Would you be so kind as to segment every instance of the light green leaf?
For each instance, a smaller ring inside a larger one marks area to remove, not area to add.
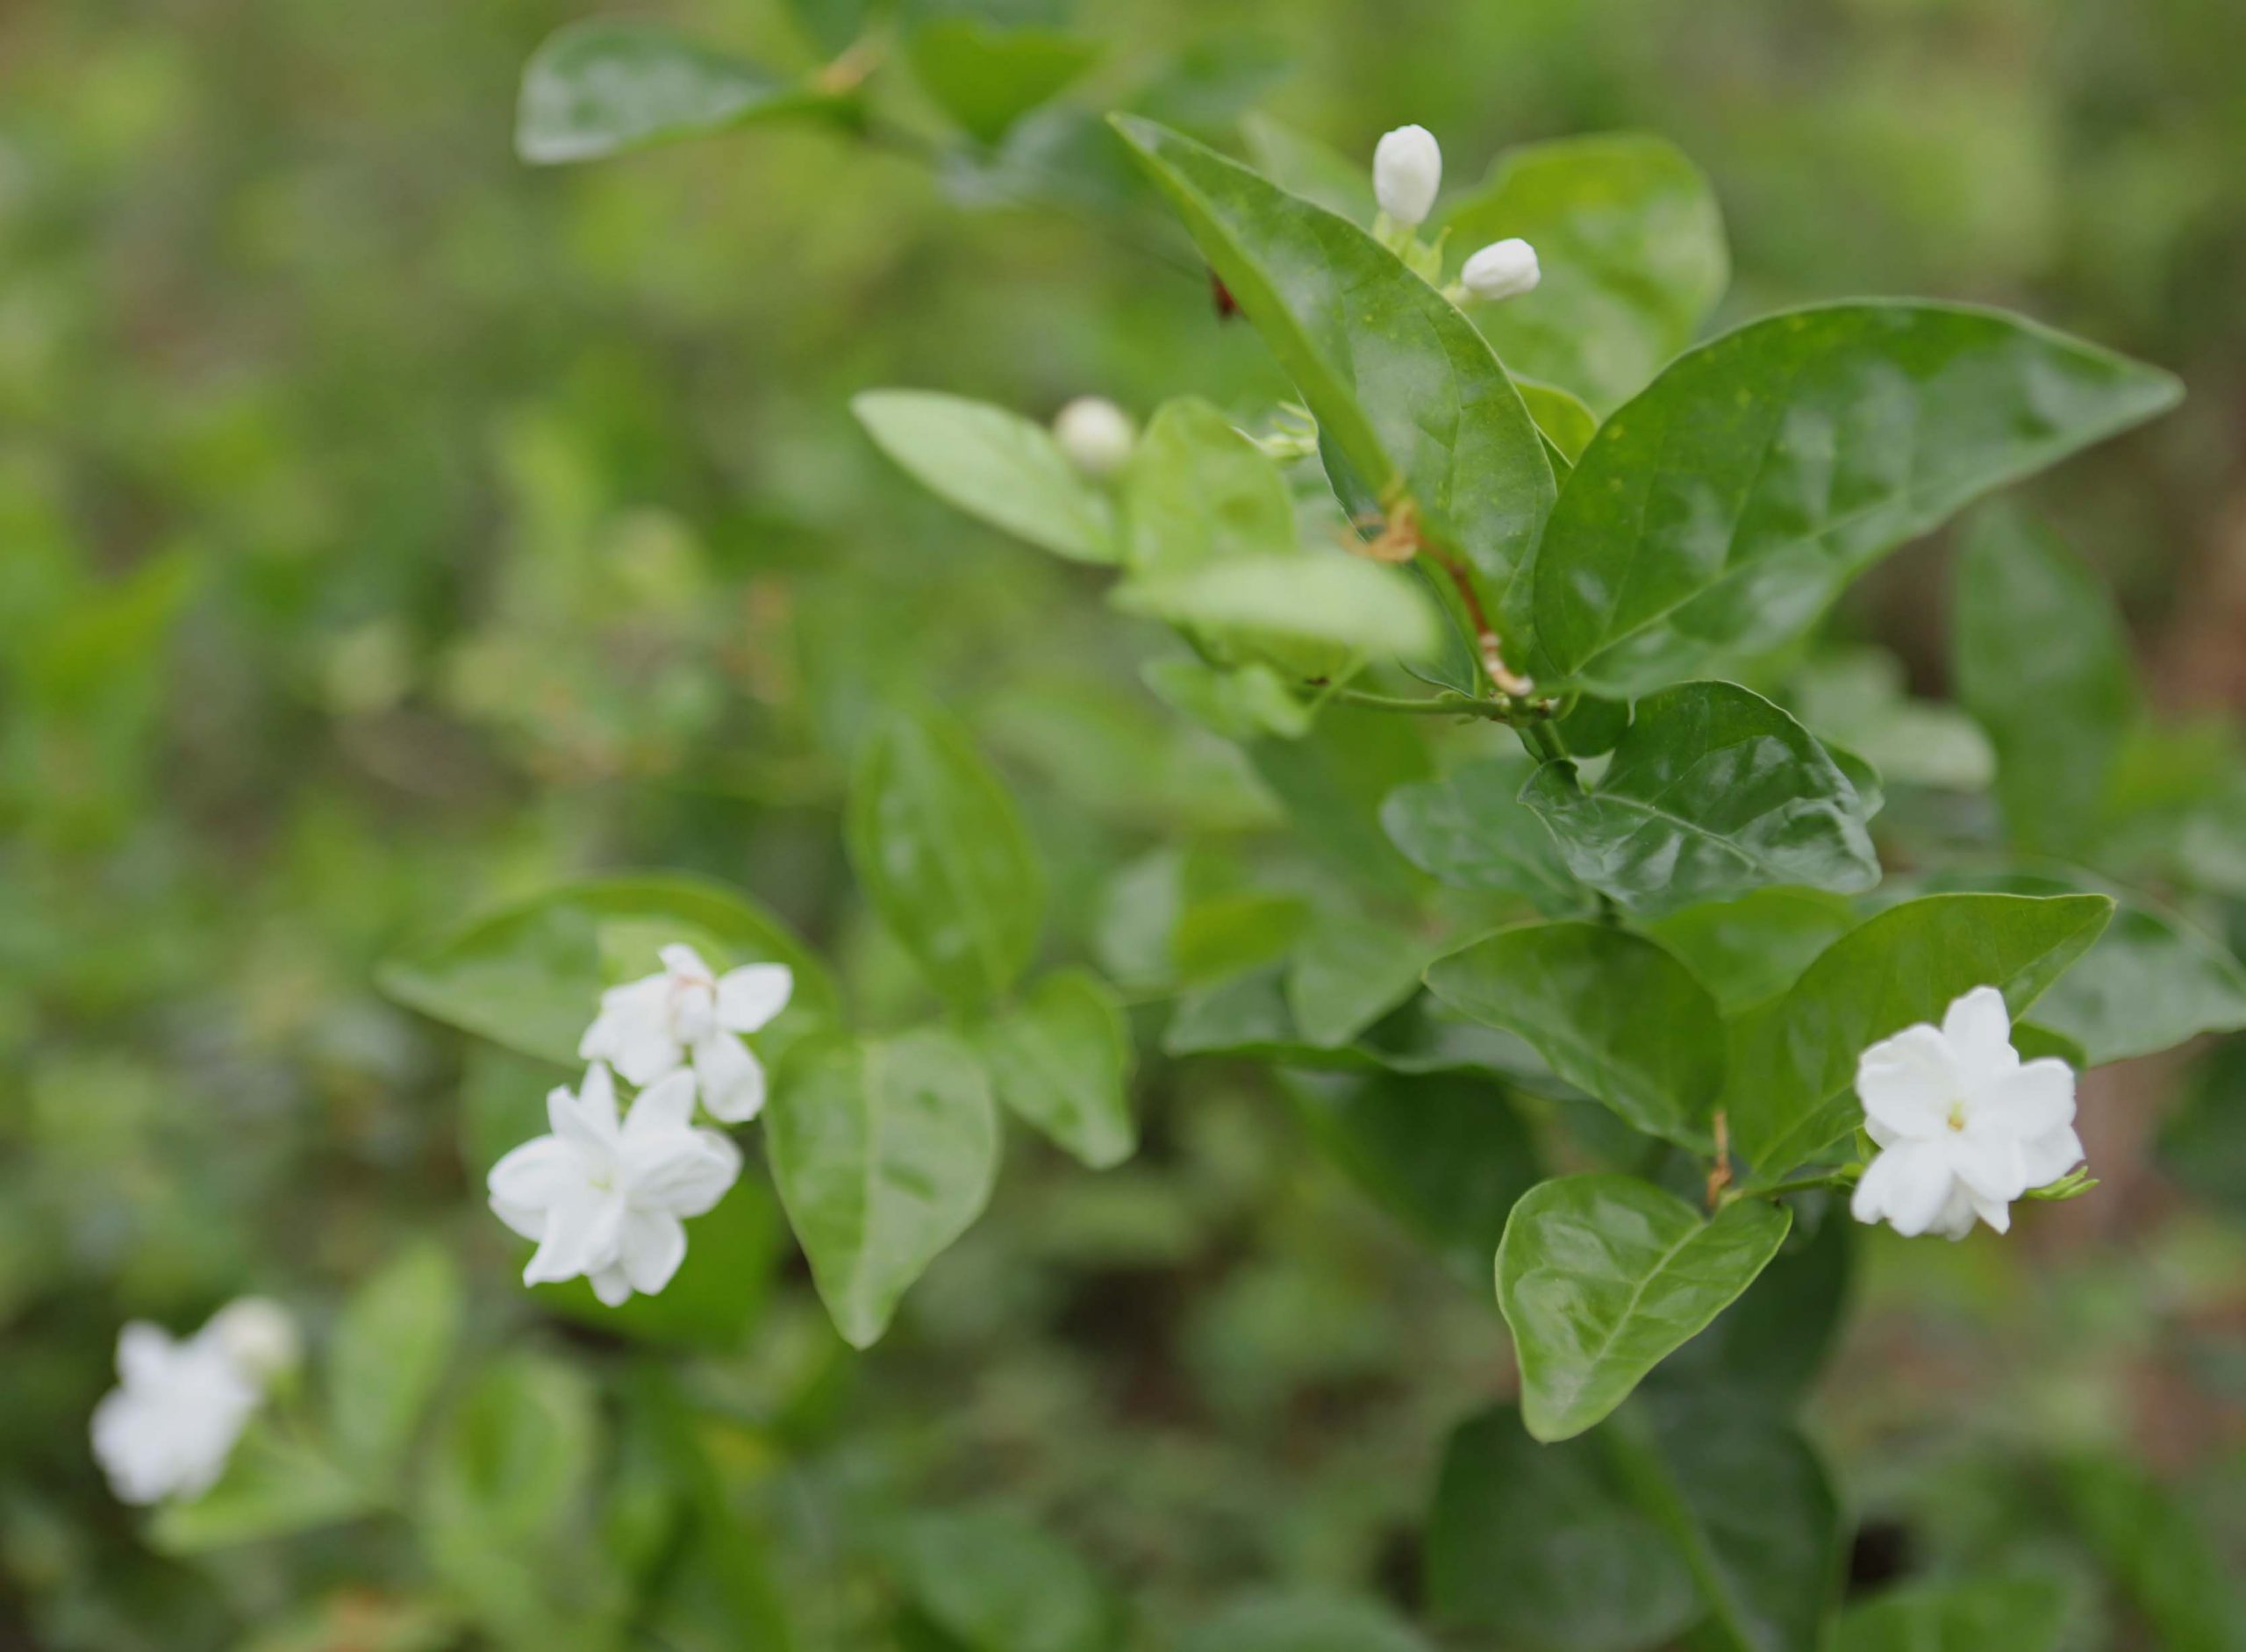
[[[1420,975],[1439,948],[1419,933],[1398,926],[1329,912],[1315,915],[1290,959],[1285,988],[1293,1019],[1312,1043],[1342,1046],[1418,990]]]
[[[1120,479],[1124,562],[1134,576],[1153,578],[1195,573],[1215,563],[1285,555],[1299,549],[1295,506],[1284,476],[1275,461],[1255,446],[1217,408],[1196,397],[1170,400],[1157,410],[1141,438]]]
[[[1605,1435],[1634,1500],[1664,1527],[1692,1569],[1710,1613],[1701,1637],[1692,1643],[1734,1652],[1800,1652],[1816,1647],[1840,1584],[1844,1546],[1842,1510],[1829,1477],[1813,1448],[1778,1412],[1719,1389],[1702,1393],[1649,1393],[1620,1413]]]
[[[1566,915],[1584,910],[1588,893],[1570,871],[1549,830],[1518,797],[1534,767],[1526,757],[1490,756],[1462,762],[1438,779],[1406,784],[1390,792],[1381,806],[1381,822],[1390,840],[1413,863],[1448,887],[1519,894],[1549,916]]]
[[[1105,983],[1086,972],[1069,969],[1048,976],[1033,986],[1017,1005],[991,1019],[976,1034],[997,1098],[1090,1168],[1107,1169],[1131,1156],[1138,1137],[1127,1092],[1132,1051],[1123,1012]]]
[[[167,1555],[185,1555],[286,1536],[354,1519],[373,1511],[378,1501],[368,1488],[327,1460],[300,1445],[282,1440],[273,1429],[261,1424],[252,1426],[238,1444],[221,1479],[206,1495],[192,1502],[168,1504],[157,1513],[147,1530],[151,1545]]]
[[[1134,579],[1117,588],[1112,599],[1119,609],[1212,633],[1266,633],[1281,643],[1294,640],[1330,644],[1360,655],[1391,654],[1418,659],[1434,654],[1439,640],[1436,612],[1415,582],[1395,569],[1341,553],[1258,557],[1216,563],[1184,574]]]
[[[1973,498],[2166,409],[2179,392],[2171,376],[2015,318],[1969,308],[1920,304],[1862,302],[1786,312],[1754,323],[1680,357],[1641,396],[1606,420],[1584,452],[1546,530],[1529,583],[1542,677],[1570,678],[1629,697],[1705,669],[1714,658],[1767,651],[1807,626],[1854,576],[1893,547],[1931,529]]]
[[[524,68],[514,143],[519,157],[533,164],[557,164],[597,159],[670,139],[723,132],[761,119],[827,107],[838,101],[812,86],[708,48],[661,24],[642,20],[595,18],[568,25],[547,38]]]
[[[1199,983],[1227,979],[1282,956],[1293,946],[1309,921],[1309,908],[1301,897],[1281,891],[1254,889],[1230,889],[1192,902],[1179,913],[1168,941],[1171,977],[1179,983]]]
[[[2080,848],[2097,828],[2124,742],[2142,711],[2128,639],[2110,597],[2052,533],[2010,511],[1992,510],[1981,516],[1959,561],[1954,620],[1954,669],[1959,699],[1987,731],[1998,754],[1997,793],[2009,839],[2021,847],[2056,853]]]
[[[876,1042],[826,1035],[792,1053],[765,1115],[765,1138],[776,1182],[821,1297],[843,1338],[862,1349],[879,1340],[905,1291],[981,1213],[995,1179],[999,1149],[998,1121],[988,1080],[974,1050],[949,1033],[924,1030]]]
[[[1077,79],[1099,55],[1098,45],[1087,39],[1047,29],[997,27],[973,18],[955,16],[931,21],[913,31],[907,48],[914,75],[934,100],[969,134],[985,145],[997,144],[1016,122]]]
[[[1112,564],[1120,557],[1105,500],[1077,473],[1047,427],[1004,408],[930,390],[884,390],[862,392],[852,399],[852,409],[876,447],[929,490],[976,518],[1072,561]]]
[[[1005,994],[1019,976],[1036,947],[1045,902],[1044,873],[1011,797],[951,719],[924,710],[896,716],[863,744],[855,768],[845,820],[846,845],[861,888],[882,919],[946,998],[969,1006],[986,1005]]]
[[[1497,1298],[1513,1334],[1521,1372],[1523,1416],[1529,1433],[1541,1441],[1563,1441],[1586,1431],[1610,1414],[1651,1370],[1738,1297],[1774,1256],[1790,1226],[1791,1213],[1782,1205],[1749,1198],[1727,1205],[1712,1218],[1652,1184],[1625,1176],[1596,1173],[1545,1182],[1516,1204],[1497,1255]]]
[[[1539,430],[1570,468],[1577,461],[1598,429],[1598,416],[1575,394],[1559,386],[1515,375],[1514,382]]]
[[[597,1451],[599,1424],[595,1391],[583,1374],[556,1359],[519,1353],[504,1355],[478,1372],[448,1420],[424,1488],[424,1516],[455,1541],[474,1531],[484,1543],[515,1548],[533,1545],[562,1527],[587,1484]]]
[[[1177,1652],[1434,1652],[1427,1642],[1385,1608],[1354,1597],[1304,1592],[1253,1597],[1222,1608],[1178,1639]]]
[[[447,934],[408,948],[383,962],[376,979],[386,994],[415,1010],[519,1053],[566,1067],[576,1065],[578,1042],[597,1012],[604,988],[659,970],[658,948],[672,940],[691,944],[719,972],[751,962],[777,962],[790,968],[795,983],[788,1009],[751,1041],[762,1057],[773,1061],[798,1036],[836,1017],[837,999],[824,964],[788,928],[739,892],[709,880],[667,876],[604,877],[569,884],[475,919]]]
[[[1503,1646],[1564,1648],[1566,1652],[1635,1652],[1667,1642],[1698,1620],[1702,1611],[1692,1575],[1660,1529],[1624,1498],[1599,1442],[1585,1441],[1541,1446],[1525,1433],[1518,1410],[1503,1405],[1468,1420],[1453,1434],[1447,1446],[1426,1541],[1426,1591],[1432,1614],[1447,1627],[1488,1635]]]
[[[1076,1552],[1038,1527],[994,1508],[916,1515],[906,1523],[897,1544],[903,1583],[919,1608],[966,1652],[1103,1652],[1117,1643],[1121,1621],[1118,1601]]]
[[[1475,319],[1511,370],[1564,385],[1608,410],[1633,395],[1688,343],[1724,292],[1730,274],[1725,231],[1713,189],[1700,170],[1670,143],[1647,134],[1617,132],[1520,147],[1500,154],[1484,186],[1444,214],[1453,252],[1461,258],[1499,239],[1523,237],[1537,249],[1542,278],[1531,294],[1471,310]]]
[[[1844,897],[1810,890],[1770,887],[1732,901],[1703,903],[1673,913],[1649,926],[1647,933],[1680,959],[1700,983],[1713,994],[1727,1017],[1788,989],[1830,944],[1857,924],[1857,913]]]
[[[1849,1608],[1838,1621],[1832,1652],[2058,1652],[2067,1622],[2068,1592],[2053,1580],[2037,1577],[1915,1584],[1888,1591]]]
[[[1952,705],[1909,697],[1903,661],[1880,648],[1861,647],[1824,651],[1789,683],[1789,702],[1799,721],[1831,749],[1835,741],[1856,753],[1891,783],[1961,791],[1982,791],[1995,776],[1995,755],[1979,725]]]
[[[1939,1022],[1950,1002],[1978,984],[1998,985],[2016,1018],[2095,941],[2114,912],[2114,902],[2101,896],[1937,895],[1902,903],[1835,940],[1785,994],[1748,1012],[1734,1026],[1732,1070],[1725,1097],[1734,1142],[1763,1181],[1775,1180],[1852,1132],[1862,1117],[1853,1090],[1858,1057],[1867,1046],[1919,1022]]]
[[[358,1288],[344,1308],[333,1337],[327,1362],[328,1427],[338,1455],[352,1470],[380,1484],[396,1478],[454,1353],[464,1314],[463,1289],[457,1266],[444,1248],[427,1242],[406,1251]]]
[[[1241,117],[1239,128],[1255,169],[1288,192],[1352,222],[1369,225],[1376,210],[1370,165],[1357,163],[1320,139],[1253,110]]]
[[[1595,790],[1585,791],[1571,762],[1548,762],[1528,781],[1521,800],[1544,819],[1575,877],[1630,907],[1653,914],[1773,885],[1800,885],[1843,892],[1868,889],[1880,876],[1861,797],[1828,753],[1779,707],[1735,683],[1696,682],[1642,698]]]
[[[1416,503],[1426,542],[1465,565],[1493,612],[1512,575],[1535,541],[1556,492],[1542,443],[1520,397],[1482,338],[1456,309],[1359,227],[1288,193],[1206,147],[1147,120],[1116,116],[1114,124],[1184,219],[1202,253],[1299,389],[1327,442],[1355,477],[1343,497],[1361,488],[1387,509],[1407,497]]]
[[[1722,1085],[1725,1061],[1716,1003],[1677,960],[1650,940],[1592,922],[1563,922],[1504,930],[1440,959],[1427,970],[1427,985],[1438,998],[1473,1019],[1513,1033],[1536,1048],[1560,1076],[1602,1101],[1636,1128],[1687,1146],[1705,1146],[1708,1112]]]
[[[1312,702],[1298,695],[1275,669],[1255,661],[1230,669],[1213,667],[1197,658],[1182,657],[1146,662],[1140,672],[1148,687],[1173,709],[1227,739],[1244,742],[1269,736],[1289,740],[1307,734],[1316,718]]]

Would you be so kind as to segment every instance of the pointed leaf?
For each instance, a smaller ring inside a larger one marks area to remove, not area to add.
[[[1526,758],[1497,756],[1462,762],[1440,778],[1401,786],[1390,792],[1381,806],[1381,822],[1391,841],[1415,865],[1448,887],[1519,894],[1549,916],[1582,912],[1587,905],[1586,890],[1569,869],[1548,827],[1518,798],[1533,767]]]
[[[1352,655],[1420,658],[1434,653],[1439,641],[1438,614],[1413,579],[1395,569],[1342,554],[1266,556],[1223,561],[1180,574],[1134,579],[1114,591],[1117,608],[1216,634],[1269,635],[1281,648],[1290,640],[1333,645]]]
[[[463,1289],[458,1268],[443,1248],[429,1242],[408,1250],[359,1288],[348,1301],[335,1329],[327,1364],[328,1424],[336,1451],[349,1468],[379,1484],[396,1477],[423,1422],[429,1403],[454,1354],[464,1314]]]
[[[1727,902],[1709,902],[1686,908],[1649,926],[1647,933],[1680,959],[1700,983],[1714,994],[1727,1016],[1732,1015],[1790,988],[1825,949],[1859,922],[1858,915],[1847,898],[1812,890],[1772,888]]]
[[[818,89],[708,48],[661,24],[640,20],[597,18],[569,25],[546,39],[526,65],[518,110],[516,153],[532,164],[557,164],[596,159],[667,140],[721,132],[762,118],[830,106],[837,100]]]
[[[886,390],[862,392],[852,400],[852,410],[874,441],[889,458],[941,498],[987,524],[1071,561],[1101,564],[1117,561],[1119,553],[1110,526],[1106,502],[1082,479],[1046,427],[1003,408],[934,391]]]
[[[999,1101],[1091,1169],[1107,1169],[1128,1158],[1136,1147],[1137,1131],[1127,1093],[1132,1048],[1122,1010],[1106,984],[1085,971],[1056,972],[1039,982],[1012,1008],[986,1025],[976,1036]]]
[[[1375,1021],[1418,991],[1421,974],[1439,948],[1411,929],[1338,913],[1316,914],[1289,961],[1285,990],[1294,1019],[1312,1043],[1335,1046],[1349,1043]]]
[[[997,144],[1022,117],[1055,97],[1090,67],[1100,54],[1095,42],[1048,29],[999,27],[967,16],[933,19],[913,31],[908,49],[914,74],[939,105],[971,136],[984,145]]]
[[[1541,433],[1565,465],[1570,468],[1578,460],[1598,428],[1598,417],[1578,397],[1560,386],[1516,376],[1514,383]]]
[[[1632,1176],[1597,1174],[1557,1178],[1535,1188],[1515,1205],[1497,1255],[1498,1300],[1513,1333],[1521,1372],[1523,1416],[1529,1433],[1541,1441],[1563,1441],[1589,1429],[1613,1412],[1650,1370],[1737,1298],[1776,1254],[1792,1221],[1785,1206],[1753,1198],[1733,1203],[1709,1218],[1675,1196]]]

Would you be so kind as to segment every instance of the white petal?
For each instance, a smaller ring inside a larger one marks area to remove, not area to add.
[[[676,1217],[662,1212],[637,1211],[626,1221],[620,1263],[633,1291],[650,1295],[662,1291],[676,1274],[687,1254],[687,1237],[683,1225]]]
[[[1942,1027],[1958,1076],[1969,1089],[1977,1090],[2018,1069],[2020,1060],[2011,1043],[2011,1019],[2001,991],[1991,985],[1978,986],[1952,1002],[1946,1012]]]
[[[704,1105],[713,1117],[726,1123],[744,1123],[756,1117],[763,1107],[766,1092],[765,1075],[760,1062],[736,1035],[719,1032],[697,1044],[694,1051],[694,1068],[701,1083]]]
[[[2014,1068],[1979,1088],[1972,1097],[1971,1117],[1977,1126],[1985,1120],[2023,1139],[2041,1136],[2071,1124],[2076,1113],[2076,1083],[2074,1072],[2064,1061],[2046,1056]]]
[[[623,1140],[644,1139],[654,1134],[686,1130],[692,1116],[697,1081],[694,1072],[683,1070],[669,1075],[641,1092],[633,1105],[623,1127]]]
[[[1955,1175],[1980,1198],[2006,1203],[2020,1197],[2029,1186],[2023,1142],[2000,1129],[1987,1128],[1977,1117],[1965,1131],[1952,1133],[1947,1143],[1949,1162]]]
[[[612,1308],[623,1305],[633,1293],[626,1265],[619,1262],[591,1272],[590,1281],[597,1298],[604,1305]]]
[[[2034,1138],[2024,1145],[2026,1173],[2029,1188],[2041,1188],[2065,1176],[2085,1159],[2083,1144],[2071,1123]]]
[[[1976,1200],[1969,1190],[1961,1183],[1954,1184],[1949,1197],[1927,1231],[1956,1242],[1961,1241],[1971,1234],[1977,1212]]]
[[[546,1207],[519,1205],[494,1197],[489,1199],[490,1207],[504,1224],[519,1236],[536,1241],[541,1241],[547,1229],[547,1213]]]
[[[1956,1184],[1940,1146],[1933,1142],[1909,1141],[1882,1152],[1864,1172],[1852,1201],[1852,1212],[1860,1221],[1888,1220],[1897,1232],[1909,1238],[1925,1234],[1941,1216]]]
[[[130,1321],[120,1330],[117,1350],[117,1370],[127,1388],[163,1383],[171,1367],[176,1344],[165,1330],[147,1321]]]
[[[669,975],[708,978],[712,972],[697,951],[690,946],[681,942],[662,947],[658,955]]]
[[[2010,1225],[2009,1205],[2006,1201],[1986,1198],[1976,1194],[1970,1199],[1973,1212],[1993,1231],[1999,1234],[2008,1234]],[[1963,1238],[1961,1234],[1956,1237]]]
[[[713,1131],[701,1129],[626,1144],[630,1204],[634,1210],[696,1217],[713,1207],[737,1178],[742,1167],[740,1151],[731,1141]]]
[[[612,1151],[619,1134],[618,1111],[612,1079],[608,1067],[597,1062],[590,1066],[576,1093],[561,1086],[548,1092],[548,1121],[553,1134],[599,1155]]]
[[[785,1008],[792,994],[792,971],[784,964],[760,963],[742,966],[728,972],[717,982],[717,1016],[719,1026],[735,1033],[747,1033],[761,1030]]]
[[[647,1086],[677,1069],[683,1061],[683,1050],[673,1032],[667,999],[664,1009],[654,1018],[636,1018],[622,1029],[612,1059],[616,1070],[633,1085]]]
[[[541,1210],[590,1190],[591,1162],[583,1147],[561,1136],[550,1134],[533,1139],[510,1151],[493,1167],[487,1179],[487,1189],[494,1204]]]
[[[619,1062],[626,1047],[651,1026],[659,1032],[664,1027],[671,984],[669,974],[659,973],[610,989],[602,995],[600,1011],[581,1041],[578,1053],[582,1059]]]
[[[1899,1138],[1929,1138],[1947,1129],[1948,1112],[1961,1094],[1946,1037],[1931,1025],[1918,1024],[1865,1048],[1859,1059],[1856,1088],[1867,1116]]]
[[[623,1201],[611,1194],[590,1199],[571,1200],[548,1212],[545,1235],[525,1269],[526,1284],[562,1281],[613,1264],[617,1255],[625,1210]]]

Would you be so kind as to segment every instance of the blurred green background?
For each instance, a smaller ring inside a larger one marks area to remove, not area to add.
[[[830,952],[871,1022],[910,1012],[905,971],[854,908],[836,831],[843,756],[884,697],[932,697],[963,712],[1029,810],[1058,880],[1056,950],[1112,959],[1115,864],[1254,833],[1270,810],[1237,754],[1162,711],[1091,581],[949,515],[878,459],[848,412],[861,388],[926,384],[1043,413],[1092,390],[1139,411],[1186,390],[1252,409],[1281,389],[1259,341],[1219,319],[1185,245],[1077,118],[1039,117],[1001,156],[937,163],[834,132],[772,127],[583,169],[529,170],[509,147],[520,64],[573,11],[547,0],[402,0],[349,9],[285,0],[54,0],[0,13],[0,1648],[376,1647],[473,1643],[416,1618],[428,1563],[390,1522],[184,1562],[154,1554],[97,1477],[84,1433],[125,1317],[184,1327],[247,1289],[282,1298],[319,1334],[346,1291],[420,1236],[469,1259],[472,1347],[554,1349],[622,1381],[634,1356],[611,1335],[538,1311],[482,1198],[477,1095],[544,1086],[377,998],[374,962],[469,909],[597,867],[692,869],[744,885]],[[1507,142],[1632,126],[1673,138],[1714,177],[1737,268],[1724,318],[1862,291],[1999,302],[2183,374],[2185,410],[2038,484],[2035,499],[2120,590],[2157,702],[2179,713],[2246,711],[2246,17],[2235,0],[1090,0],[1078,17],[1104,54],[1072,103],[1132,102],[1215,132],[1255,105],[1362,157],[1388,125],[1428,125],[1463,182]],[[1152,1646],[1248,1587],[1309,1585],[1413,1604],[1417,1534],[1445,1432],[1513,1380],[1485,1284],[1456,1282],[1358,1195],[1252,1074],[1146,1058],[1138,1091],[1149,1144],[1134,1165],[1096,1178],[1018,1138],[992,1214],[934,1268],[883,1348],[859,1358],[833,1340],[768,1205],[749,1217],[739,1342],[686,1364],[725,1498],[807,1648],[912,1644],[869,1537],[902,1512],[997,1497],[1069,1539],[1134,1603]],[[2220,1212],[2246,1202],[2246,1141],[2178,1107],[2246,1086],[2246,1060],[2229,1048],[2101,1071],[2084,1089],[2096,1198],[2040,1212],[2010,1244],[1869,1246],[1850,1340],[1815,1414],[1861,1516],[1860,1578],[2104,1548],[2122,1589],[2084,1583],[2072,1646],[2235,1647],[2236,1621],[2191,1625],[2192,1578],[2246,1563],[2246,1239]],[[1943,689],[1942,544],[1899,555],[1852,597],[1839,628],[1899,654],[1921,694]],[[819,61],[792,13],[754,0],[700,0],[661,13],[767,63]],[[2151,1511],[2098,1533],[2061,1518],[2070,1498]]]

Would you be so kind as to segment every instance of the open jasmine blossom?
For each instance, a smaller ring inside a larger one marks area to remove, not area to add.
[[[97,1405],[91,1421],[92,1449],[119,1500],[139,1505],[199,1497],[215,1484],[262,1396],[258,1374],[238,1362],[221,1328],[229,1309],[191,1338],[175,1339],[156,1325],[138,1321],[125,1326],[118,1338],[116,1362],[120,1383]]]
[[[649,1085],[690,1062],[704,1107],[720,1122],[741,1123],[757,1117],[765,1101],[764,1069],[740,1036],[761,1030],[786,1007],[794,985],[790,970],[782,964],[747,964],[717,977],[693,947],[676,943],[661,949],[662,971],[604,992],[598,1014],[584,1034],[577,1051],[582,1059],[607,1064],[633,1085]],[[690,1106],[694,1086],[686,1089]]]
[[[1934,1232],[1961,1241],[1978,1219],[2000,1234],[2009,1229],[2009,1203],[2063,1176],[2084,1158],[2075,1129],[2075,1077],[2068,1065],[2052,1057],[2023,1063],[2011,1043],[2009,1016],[2001,992],[1983,985],[1953,1001],[1940,1027],[1921,1023],[1866,1048],[1860,1059],[1856,1084],[1870,1137],[1881,1148],[1856,1188],[1851,1211],[1860,1222],[1886,1221],[1906,1237]]]

